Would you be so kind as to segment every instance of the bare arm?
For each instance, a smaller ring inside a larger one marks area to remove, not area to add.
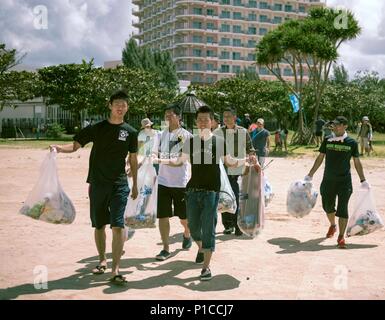
[[[81,146],[79,142],[75,141],[71,144],[63,145],[50,145],[50,148],[51,152],[54,148],[59,153],[72,153],[77,151]]]
[[[137,180],[138,164],[137,153],[130,153],[129,156],[128,160],[130,168],[130,172],[132,176],[133,181],[132,192],[131,196],[134,200],[136,198],[138,194],[137,185]]]
[[[366,180],[364,175],[363,168],[362,164],[359,158],[353,157],[354,164],[357,172],[359,176],[361,182],[365,181]]]
[[[318,169],[321,165],[324,159],[325,155],[324,153],[320,153],[316,159],[313,166],[310,171],[309,170],[308,176],[313,177],[313,176]]]

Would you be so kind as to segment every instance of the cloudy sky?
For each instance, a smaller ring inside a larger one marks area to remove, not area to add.
[[[8,46],[27,53],[24,64],[35,66],[43,66],[63,63],[80,62],[83,58],[88,60],[94,56],[96,65],[103,65],[104,60],[120,60],[122,48],[132,32],[129,22],[132,18],[130,0],[0,0],[0,42],[5,42]],[[329,6],[342,6],[353,11],[359,21],[363,31],[359,38],[342,46],[340,50],[340,60],[348,69],[351,77],[359,70],[376,70],[385,78],[385,0],[326,0]],[[45,7],[47,12],[47,20],[44,14]]]

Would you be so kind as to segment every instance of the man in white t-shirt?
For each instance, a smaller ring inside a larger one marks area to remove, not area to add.
[[[157,139],[160,132],[152,128],[153,122],[149,118],[145,118],[141,120],[141,130],[138,135],[138,154],[140,159],[139,163],[139,167],[142,165],[145,158],[151,156],[153,148],[154,141]],[[153,164],[157,174],[159,170],[159,164]]]
[[[185,195],[186,186],[190,176],[189,164],[185,162],[182,166],[174,167],[164,164],[159,164],[158,183],[157,218],[159,219],[159,226],[163,247],[161,251],[156,257],[157,260],[165,260],[170,257],[169,240],[170,229],[169,218],[174,216],[178,216],[184,229],[182,248],[187,250],[192,246],[192,241],[189,229],[187,223]],[[181,154],[184,142],[193,136],[187,131],[180,126],[181,114],[180,108],[176,105],[168,105],[165,110],[165,120],[168,125],[158,136],[159,138],[153,147],[153,157],[156,162],[156,158],[165,159],[171,159],[178,158]]]

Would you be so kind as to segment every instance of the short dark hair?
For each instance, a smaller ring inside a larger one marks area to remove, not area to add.
[[[167,105],[164,109],[164,113],[165,112],[169,110],[173,111],[177,116],[181,115],[181,109],[178,104],[175,103]]]
[[[237,115],[237,112],[235,107],[231,106],[230,107],[226,107],[223,111],[224,112],[229,112],[235,116]]]
[[[340,124],[347,125],[348,123],[348,121],[346,117],[342,116],[338,116],[331,122],[334,124]]]
[[[197,111],[196,112],[196,119],[198,118],[198,114],[201,113],[209,113],[211,121],[212,120],[214,119],[214,113],[212,109],[208,106],[206,105],[202,105],[204,106],[199,107]]]
[[[128,101],[128,97],[127,93],[123,90],[117,90],[110,96],[109,103],[112,104],[114,100],[123,100]]]

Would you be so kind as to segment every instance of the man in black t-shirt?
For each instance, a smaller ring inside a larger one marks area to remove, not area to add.
[[[107,269],[106,250],[106,238],[105,225],[110,224],[113,233],[112,248],[112,283],[121,284],[126,282],[125,278],[119,274],[119,265],[125,240],[124,225],[124,213],[128,196],[130,192],[126,172],[126,157],[129,152],[128,160],[133,180],[131,197],[135,199],[138,195],[137,184],[137,131],[132,127],[124,122],[124,117],[128,110],[127,95],[124,91],[118,91],[110,97],[109,106],[111,112],[109,119],[88,126],[75,135],[73,144],[63,145],[51,145],[50,148],[63,153],[73,153],[90,142],[93,142],[89,163],[89,168],[87,180],[89,184],[90,214],[92,225],[95,229],[95,241],[99,256],[99,263],[92,272],[96,274],[103,274]]]
[[[167,164],[173,166],[180,166],[186,161],[191,161],[191,178],[186,186],[187,192],[186,200],[188,224],[192,237],[198,246],[198,252],[196,258],[196,263],[203,263],[203,267],[200,276],[201,281],[211,280],[212,275],[209,267],[213,251],[215,250],[215,229],[217,221],[217,209],[221,184],[220,159],[229,167],[234,167],[244,165],[247,158],[237,160],[231,157],[228,153],[228,149],[223,138],[214,135],[211,131],[212,120],[214,119],[213,111],[208,106],[201,106],[196,113],[196,122],[198,129],[198,133],[188,140],[184,144],[181,156],[177,159],[160,159],[161,163]]]
[[[314,174],[320,166],[326,157],[326,161],[323,179],[320,188],[322,199],[322,206],[327,215],[330,225],[329,229],[326,235],[327,238],[332,238],[336,230],[335,216],[339,217],[339,234],[337,242],[339,248],[346,248],[344,236],[348,220],[348,204],[352,191],[352,185],[350,167],[350,161],[352,157],[363,188],[370,188],[365,178],[361,162],[360,162],[357,142],[346,134],[348,120],[342,116],[338,116],[332,123],[333,135],[324,139],[319,150],[320,153],[309,173],[305,178],[305,181],[311,181]],[[338,196],[338,200],[337,209],[335,209],[335,203]]]

